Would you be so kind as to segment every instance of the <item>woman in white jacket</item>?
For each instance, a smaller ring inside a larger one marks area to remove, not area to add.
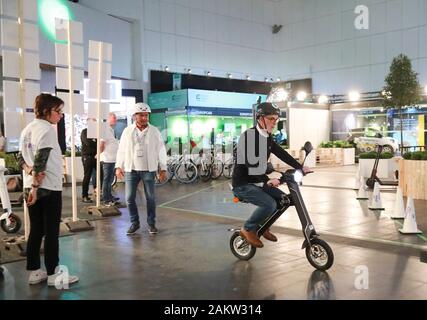
[[[145,195],[147,203],[147,221],[150,233],[154,234],[158,232],[155,224],[156,216],[155,189],[155,175],[160,165],[160,178],[163,182],[166,178],[167,160],[166,149],[159,130],[155,127],[149,124],[149,113],[151,113],[150,107],[144,103],[138,103],[134,106],[132,114],[135,116],[135,123],[125,128],[121,136],[116,162],[116,174],[119,179],[125,177],[126,201],[130,217],[131,225],[126,234],[133,234],[140,228],[139,215],[135,200],[138,183],[142,180],[144,187]]]

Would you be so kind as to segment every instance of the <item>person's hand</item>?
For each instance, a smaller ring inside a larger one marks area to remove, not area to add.
[[[43,180],[45,176],[45,172],[39,172],[39,173],[35,175],[35,178],[38,185],[40,185]]]
[[[165,182],[167,178],[166,170],[161,170],[159,174],[159,179],[161,183]]]
[[[31,188],[27,201],[27,205],[28,207],[34,205],[36,203],[37,199],[37,188],[33,188],[35,187]]]
[[[278,187],[280,184],[280,180],[276,178],[274,179],[270,179],[267,183],[267,185],[275,187]]]
[[[124,172],[122,168],[116,168],[115,173],[118,179],[123,179],[124,175]]]
[[[304,166],[302,170],[304,174],[305,175],[309,173],[313,173],[314,171],[310,168],[306,166]]]

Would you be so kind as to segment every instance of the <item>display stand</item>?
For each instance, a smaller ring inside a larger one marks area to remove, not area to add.
[[[100,178],[101,174],[100,159],[100,141],[105,135],[107,128],[107,121],[109,112],[110,92],[108,81],[111,77],[112,49],[112,45],[108,43],[93,41],[89,41],[89,102],[88,111],[89,115],[88,120],[88,138],[96,138],[97,142],[96,172],[96,176],[98,191],[96,194],[96,206],[90,206],[88,209],[90,213],[104,217],[121,215],[121,213],[115,206],[105,206],[100,204],[101,190],[101,183]]]
[[[84,114],[84,100],[83,95],[74,92],[83,90],[83,39],[82,24],[79,22],[61,19],[56,19],[56,36],[58,40],[66,43],[55,43],[56,56],[56,82],[57,88],[68,92],[65,93],[58,93],[58,97],[62,98],[65,103],[65,108],[64,112],[70,116],[71,122],[71,162],[72,206],[72,219],[64,220],[65,225],[70,231],[74,232],[90,230],[94,228],[88,220],[79,219],[77,215],[77,192],[75,162],[75,129],[74,118],[75,114]]]

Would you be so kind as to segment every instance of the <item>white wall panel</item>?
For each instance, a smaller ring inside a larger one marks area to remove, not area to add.
[[[204,36],[203,11],[201,10],[195,9],[191,9],[190,14],[190,36],[202,39]]]
[[[176,6],[176,26],[175,33],[179,35],[189,36],[190,32],[190,11],[188,7],[178,6]]]
[[[174,35],[164,34],[162,34],[161,41],[161,50],[162,62],[170,65],[174,65],[177,64],[176,57],[176,40]]]
[[[156,0],[144,0],[144,25],[146,29],[151,30],[157,31],[161,31],[161,26],[160,21],[161,23],[160,15],[161,17],[160,5],[160,1]]]
[[[175,33],[175,5],[169,3],[163,2],[161,2],[160,7],[160,15],[161,27],[161,31],[167,33]]]
[[[419,30],[417,29],[411,29],[403,31],[403,48],[402,52],[407,55],[410,59],[414,59],[418,58],[418,39]]]
[[[145,40],[146,42],[142,45],[145,49],[145,54],[147,62],[148,61],[152,61],[161,62],[161,33],[157,32],[147,31],[145,33]]]

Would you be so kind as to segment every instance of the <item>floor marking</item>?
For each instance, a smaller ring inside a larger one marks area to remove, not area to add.
[[[199,193],[214,187],[220,185],[221,185],[227,182],[228,181],[224,181],[226,182],[216,183],[208,187],[202,189],[183,196],[182,196],[170,201],[168,201],[157,206],[159,207],[163,207],[171,203],[175,202],[179,200],[181,200]]]

